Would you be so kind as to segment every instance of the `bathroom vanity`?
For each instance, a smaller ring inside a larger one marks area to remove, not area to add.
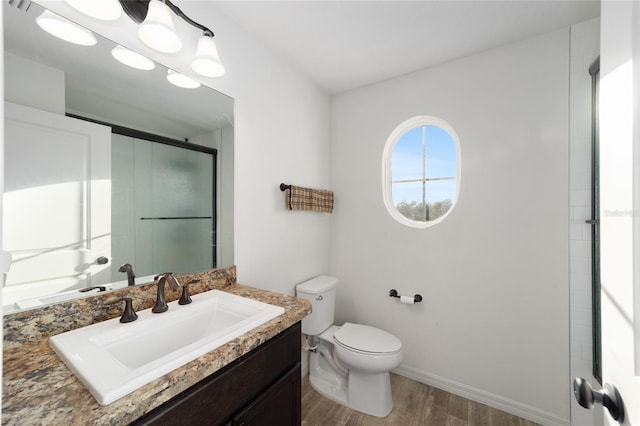
[[[297,323],[244,356],[159,407],[132,424],[135,425],[198,425],[202,424],[215,425],[245,425],[256,424],[254,420],[259,419],[259,424],[280,425],[300,425],[301,413],[300,323]]]
[[[106,406],[101,406],[49,346],[48,336],[120,316],[119,308],[105,308],[105,303],[124,294],[133,298],[137,311],[151,307],[155,299],[155,285],[143,285],[27,311],[13,313],[4,317],[3,390],[2,424],[103,424],[107,425],[148,424],[228,424],[232,425],[251,424],[251,418],[271,419],[270,424],[300,424],[300,320],[310,313],[311,307],[308,301],[235,283],[235,267],[230,267],[192,275],[201,282],[190,287],[194,294],[215,289],[283,307],[283,314],[155,380]],[[167,291],[167,300],[177,300],[180,293]]]

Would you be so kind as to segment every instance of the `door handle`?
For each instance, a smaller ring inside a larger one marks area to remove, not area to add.
[[[615,421],[622,422],[624,419],[624,407],[622,398],[616,387],[605,382],[603,389],[599,391],[593,389],[589,383],[583,378],[574,378],[573,385],[574,395],[578,403],[584,408],[591,409],[595,403],[599,403],[608,409],[611,416]]]

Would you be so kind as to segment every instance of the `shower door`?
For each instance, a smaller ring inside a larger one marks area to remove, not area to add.
[[[114,268],[126,262],[133,264],[137,277],[165,272],[186,273],[206,270],[215,267],[215,152],[203,152],[126,136],[113,134],[113,172],[114,186],[113,197],[114,259]],[[112,273],[117,277],[117,270]],[[125,165],[133,165],[130,169]]]

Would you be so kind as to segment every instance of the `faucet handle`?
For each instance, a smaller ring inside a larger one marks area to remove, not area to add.
[[[180,305],[184,305],[192,303],[192,300],[190,296],[188,291],[188,287],[190,284],[200,282],[199,280],[192,280],[192,281],[185,283],[182,287],[182,293],[180,299],[178,303]]]
[[[106,287],[104,286],[90,286],[92,287],[88,287],[80,289],[79,288],[79,292],[87,292],[93,290],[98,289],[99,292],[103,292],[106,291]]]
[[[125,301],[125,308],[120,320],[121,323],[126,323],[135,321],[139,317],[136,313],[133,308],[132,299],[128,297],[123,297],[111,302],[107,303],[107,305],[111,305]]]
[[[181,287],[182,285],[178,282],[177,278],[172,275],[172,273],[168,273],[164,275],[166,279],[168,284],[171,289],[175,290]]]
[[[154,281],[158,281],[160,278],[160,280],[164,278],[166,283],[169,284],[169,287],[174,290],[178,289],[182,286],[175,277],[174,277],[172,272],[165,272],[160,274],[159,274],[154,277]]]

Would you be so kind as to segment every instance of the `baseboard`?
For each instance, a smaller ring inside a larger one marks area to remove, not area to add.
[[[546,426],[569,426],[571,422],[567,419],[563,419],[552,413],[494,394],[442,377],[415,369],[401,364],[397,369],[393,370],[394,373],[411,379],[446,391],[489,406]]]

